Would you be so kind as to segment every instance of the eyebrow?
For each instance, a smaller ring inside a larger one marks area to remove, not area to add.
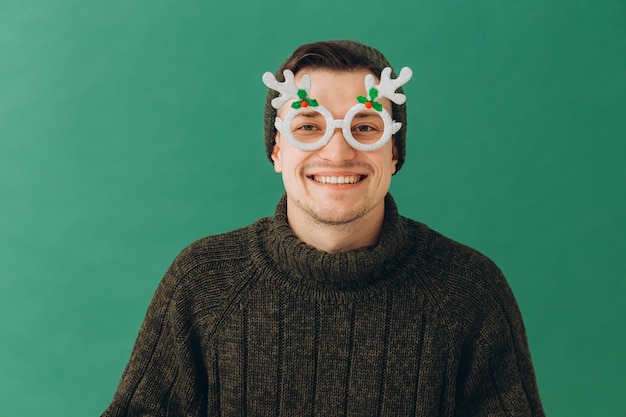
[[[371,112],[360,112],[356,114],[355,114],[354,118],[370,118],[370,117],[374,118],[378,118],[380,117],[377,113]]]
[[[295,116],[295,119],[300,118],[300,117],[310,119],[319,118],[323,118],[323,115],[317,111],[313,110],[306,110],[302,111]],[[377,119],[381,117],[377,113],[365,111],[361,111],[353,116],[354,119],[358,119],[375,118]]]
[[[319,112],[312,110],[308,111],[303,111],[299,113],[296,117],[304,117],[309,118],[322,117],[322,116]]]

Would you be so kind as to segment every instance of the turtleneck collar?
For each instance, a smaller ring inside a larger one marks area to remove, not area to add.
[[[260,229],[258,237],[261,251],[265,252],[264,258],[272,265],[266,265],[288,281],[311,287],[357,288],[389,276],[391,271],[401,260],[400,252],[404,249],[408,234],[405,222],[398,212],[397,207],[391,195],[385,196],[385,213],[379,242],[373,246],[337,253],[327,253],[307,244],[295,236],[287,221],[287,200],[285,194],[278,203],[274,217],[269,218],[264,228]]]

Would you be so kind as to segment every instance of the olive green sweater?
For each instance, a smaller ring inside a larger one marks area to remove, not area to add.
[[[172,264],[157,289],[112,402],[103,416],[528,416],[543,416],[523,323],[511,290],[498,268],[486,257],[437,233],[422,224],[400,216],[389,194],[380,242],[376,246],[335,254],[324,253],[295,238],[287,222],[285,197],[279,203],[274,217],[261,219],[248,227],[197,241],[185,249]]]

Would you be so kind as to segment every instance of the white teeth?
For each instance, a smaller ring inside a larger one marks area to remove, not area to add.
[[[361,176],[313,176],[313,178],[316,182],[324,184],[333,184],[337,185],[346,184],[354,184],[360,181]]]

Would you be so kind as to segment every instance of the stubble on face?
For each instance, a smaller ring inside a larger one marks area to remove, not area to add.
[[[352,226],[362,218],[372,211],[376,206],[357,204],[351,207],[346,207],[342,200],[354,200],[354,196],[349,194],[344,194],[333,192],[329,190],[328,197],[322,201],[311,196],[307,193],[301,198],[294,199],[294,203],[301,210],[309,216],[310,223],[317,223],[324,226],[343,227]],[[343,171],[352,172],[358,172],[361,176],[360,181],[372,180],[373,175],[375,171],[373,166],[365,161],[345,161],[341,163],[334,163],[327,161],[322,161],[317,160],[308,162],[299,168],[299,176],[307,181],[315,182],[310,173],[328,171],[339,172]],[[372,201],[371,197],[362,195],[359,197],[366,197],[365,200]]]

